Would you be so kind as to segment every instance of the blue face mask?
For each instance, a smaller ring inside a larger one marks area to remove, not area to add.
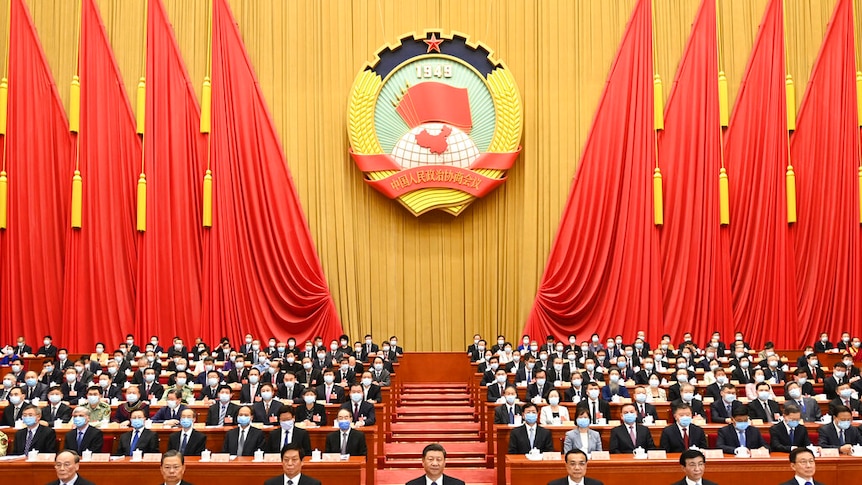
[[[635,423],[637,418],[637,414],[635,413],[624,413],[622,417],[623,417],[623,421],[627,424],[631,424]]]
[[[22,420],[25,425],[29,427],[35,425],[38,419],[34,416],[24,416],[23,415]]]
[[[691,423],[692,421],[692,417],[690,416],[683,416],[678,419],[680,425],[684,427],[688,427]]]
[[[350,429],[351,423],[349,420],[339,420],[338,422],[338,426],[341,431],[346,431]]]
[[[181,418],[180,420],[180,424],[182,428],[187,429],[191,428],[194,424],[194,420],[191,418]]]
[[[840,429],[845,430],[849,429],[851,425],[851,421],[838,421],[837,424]]]
[[[588,428],[590,423],[590,419],[585,417],[581,417],[576,419],[576,423],[579,428]]]
[[[77,428],[79,428],[85,425],[88,421],[86,416],[76,416],[72,418],[73,425]]]
[[[33,378],[28,378],[24,380],[26,381],[24,382],[28,385],[26,386],[34,387],[37,383],[37,379]]]
[[[788,420],[787,423],[788,427],[792,428],[790,429],[794,429],[799,425],[799,421],[797,420]]]
[[[130,424],[132,428],[138,430],[144,427],[144,419],[140,418],[135,418],[130,420]]]
[[[280,421],[280,425],[282,429],[286,431],[292,429],[294,425],[294,420],[289,420],[285,421]]]
[[[536,413],[527,413],[524,415],[526,423],[531,424],[531,425],[536,423],[537,421],[537,417],[538,417]]]
[[[743,421],[741,422],[736,422],[734,423],[737,430],[742,431],[746,430],[749,427],[750,423],[749,421]]]
[[[250,422],[252,417],[248,416],[237,416],[237,423],[242,426],[247,426]]]

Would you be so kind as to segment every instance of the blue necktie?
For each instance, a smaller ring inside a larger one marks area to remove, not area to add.
[[[795,429],[794,428],[790,428],[789,434],[790,440],[790,444],[793,445],[794,439],[794,433]]]
[[[513,408],[509,408],[509,424],[514,424],[514,417]]]
[[[746,444],[745,435],[744,431],[738,431],[740,448],[741,447],[747,447]]]
[[[181,445],[180,450],[181,453],[185,453],[185,450],[187,445],[188,439],[188,435],[184,433],[183,433],[182,437],[182,441]]]
[[[133,435],[132,437],[129,455],[132,456],[137,444],[139,437],[139,431],[136,430]]]
[[[845,444],[845,439],[844,430],[842,429],[839,434],[839,440],[840,446],[844,446]]]
[[[81,447],[84,434],[84,432],[82,431],[78,431],[77,442],[77,447],[79,452],[82,452]]]

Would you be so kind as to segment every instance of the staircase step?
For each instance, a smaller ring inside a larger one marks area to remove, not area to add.
[[[458,469],[453,471],[447,469],[446,474],[462,480],[468,485],[491,485],[496,484],[496,470],[492,469]],[[424,471],[420,468],[403,468],[391,470],[377,470],[376,475],[376,483],[379,485],[402,485],[408,481],[423,475]]]
[[[448,415],[408,415],[404,416],[400,416],[392,422],[403,423],[434,423],[435,426],[446,426],[450,425],[455,427],[459,427],[463,424],[475,423],[477,420],[474,416],[460,415],[456,416]]]
[[[418,434],[429,433],[434,434],[442,432],[446,432],[446,430],[436,430],[432,428],[430,430],[427,425],[414,423],[393,423],[389,426],[392,433],[412,434]],[[480,430],[480,423],[465,423],[457,425],[457,433],[463,434],[473,432],[478,433]]]
[[[453,414],[474,414],[476,411],[475,407],[469,406],[450,406],[443,409],[439,406],[397,406],[394,411],[395,415],[414,414],[441,414],[442,411]]]
[[[388,443],[384,445],[384,453],[387,458],[394,458],[417,457],[421,459],[423,448],[432,442],[417,442],[413,443]],[[447,454],[447,462],[450,457],[471,457],[480,456],[484,457],[487,451],[487,445],[484,443],[450,443],[445,446]]]
[[[406,383],[402,385],[402,391],[407,392],[418,389],[452,389],[459,390],[464,393],[468,392],[468,386],[465,382],[442,383]]]
[[[486,467],[489,465],[487,458],[483,457],[459,458],[451,458],[447,455],[446,462],[446,466],[447,470],[452,467],[471,467],[471,468]],[[415,467],[417,461],[421,463],[421,456],[419,457],[412,457],[400,459],[386,457],[383,467],[384,466],[388,468]]]
[[[398,401],[408,401],[412,402],[419,401],[427,401],[438,402],[442,404],[451,401],[470,401],[470,396],[459,393],[446,394],[432,393],[415,393],[411,394],[405,394],[398,396]]]

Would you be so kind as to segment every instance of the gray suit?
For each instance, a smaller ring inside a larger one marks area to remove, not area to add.
[[[813,398],[807,397],[802,397],[801,399],[804,405],[804,410],[802,411],[801,415],[803,422],[812,422],[820,420],[821,416],[821,410],[817,402]],[[795,400],[791,399],[787,396],[784,404],[793,403],[802,409],[803,406],[799,406],[799,403]]]
[[[566,433],[564,443],[563,454],[572,449],[580,449],[582,444],[581,441],[580,428],[576,428]],[[588,431],[588,448],[587,452],[602,451],[602,444],[600,435],[597,431],[590,429]]]

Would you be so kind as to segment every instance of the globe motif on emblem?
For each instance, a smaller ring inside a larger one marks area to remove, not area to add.
[[[478,148],[470,137],[460,129],[445,123],[423,123],[413,128],[402,136],[394,147],[391,154],[396,162],[405,169],[430,165],[447,165],[467,169],[480,155]]]

